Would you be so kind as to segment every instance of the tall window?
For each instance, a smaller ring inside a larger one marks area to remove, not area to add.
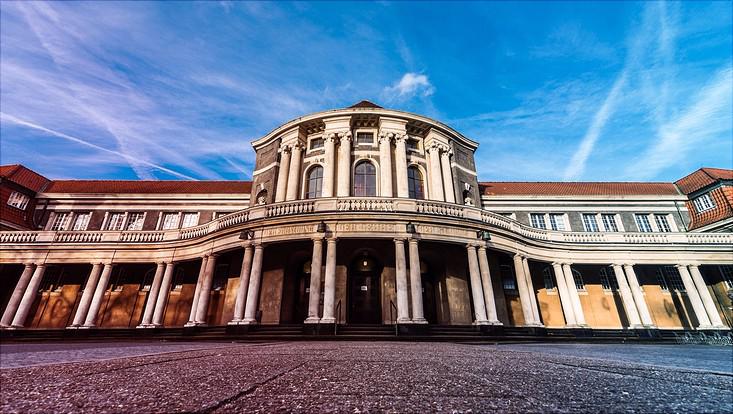
[[[544,214],[532,213],[531,212],[530,217],[531,226],[537,228],[542,229],[546,229],[546,225],[545,218]]]
[[[414,166],[410,166],[407,171],[408,173],[408,185],[409,197],[413,199],[424,199],[424,182],[421,174],[418,168]]]
[[[505,292],[508,291],[511,293],[516,292],[517,288],[516,278],[515,278],[512,266],[508,265],[500,265],[499,268],[502,281],[503,288]]]
[[[199,214],[197,213],[184,213],[183,215],[182,228],[186,228],[191,227],[198,225]]]
[[[660,286],[663,291],[667,291],[674,290],[684,292],[685,288],[678,270],[675,266],[663,266],[657,268],[657,279]]]
[[[727,289],[733,289],[733,265],[720,265],[719,268],[724,284]]]
[[[129,213],[126,228],[128,230],[143,230],[144,213],[140,212],[132,212],[134,213]]]
[[[654,216],[656,224],[659,232],[672,232],[671,227],[668,221],[668,219],[667,215],[663,214],[655,214]]]
[[[361,161],[355,166],[354,187],[354,196],[369,197],[376,196],[376,170],[373,164],[367,161]]]
[[[30,199],[27,195],[15,191],[11,193],[11,194],[7,202],[7,204],[13,207],[17,208],[21,210],[25,210]]]
[[[543,269],[542,275],[543,275],[544,286],[546,290],[551,290],[555,288],[555,286],[552,274],[553,270],[548,266]]]
[[[179,214],[177,213],[165,213],[163,216],[162,225],[162,229],[165,230],[170,229],[174,229],[178,228],[179,218]]]
[[[57,231],[67,230],[71,218],[70,213],[57,213],[54,220],[50,230]]]
[[[315,166],[311,168],[308,174],[307,183],[306,198],[310,199],[314,198],[318,198],[322,196],[323,171],[323,167],[319,166]]]
[[[600,270],[600,279],[603,290],[618,290],[618,284],[612,269],[603,266]]]
[[[693,203],[695,207],[698,212],[702,212],[710,210],[716,207],[708,192],[694,199]]]
[[[596,214],[583,214],[582,216],[583,220],[584,228],[586,232],[598,232],[599,230],[598,224],[596,220]]]
[[[106,229],[112,231],[117,231],[122,230],[125,217],[125,213],[109,213]]]
[[[651,232],[653,231],[651,225],[648,214],[636,214],[635,217],[637,226],[639,231],[642,232]]]
[[[609,232],[618,232],[618,228],[616,220],[616,215],[614,214],[601,214],[602,224],[603,222],[604,231]]]
[[[550,226],[552,230],[562,231],[566,231],[565,224],[564,215],[562,214],[555,213],[551,213],[550,212],[549,217]]]
[[[90,219],[91,215],[90,211],[85,213],[78,213],[76,216],[73,227],[72,229],[76,231],[82,231],[87,229]]]
[[[576,289],[580,291],[584,291],[585,287],[583,278],[581,274],[578,270],[572,268],[572,272],[575,285]]]

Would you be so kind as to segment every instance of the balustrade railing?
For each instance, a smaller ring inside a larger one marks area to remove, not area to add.
[[[228,214],[204,224],[184,229],[147,231],[0,231],[0,244],[54,243],[153,243],[194,239],[256,219],[305,214],[336,212],[381,212],[414,213],[430,216],[452,217],[478,221],[497,229],[503,229],[530,239],[570,243],[672,244],[677,243],[733,245],[733,233],[637,233],[627,232],[613,233],[591,232],[564,232],[534,228],[507,217],[475,207],[435,201],[368,197],[347,197],[345,198],[324,198],[294,201],[258,206]]]

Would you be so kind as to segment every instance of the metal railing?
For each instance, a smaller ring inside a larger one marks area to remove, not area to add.
[[[708,335],[703,332],[695,333],[688,332],[683,335],[674,334],[676,343],[679,344],[712,345],[719,346],[733,346],[733,332],[723,335],[717,332],[713,333],[712,335]]]
[[[399,328],[398,330],[397,317],[397,311],[398,313],[397,307],[391,299],[390,302],[390,322],[393,324],[395,332],[395,336],[398,336]],[[394,308],[394,312],[393,314],[393,310]]]

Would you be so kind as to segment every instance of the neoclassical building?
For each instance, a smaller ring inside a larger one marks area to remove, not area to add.
[[[445,124],[423,116],[389,109],[364,101],[350,107],[306,115],[286,123],[252,143],[257,157],[251,181],[150,181],[52,180],[21,165],[5,165],[0,169],[0,305],[3,329],[146,328],[285,324],[308,326],[397,324],[402,327],[460,325],[605,330],[730,329],[732,317],[728,292],[733,286],[733,171],[705,167],[675,182],[479,182],[474,157],[478,144]]]

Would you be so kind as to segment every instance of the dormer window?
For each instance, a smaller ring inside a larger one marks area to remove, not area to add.
[[[701,213],[710,210],[714,209],[716,207],[709,193],[706,193],[694,199],[693,203],[698,213]]]
[[[17,208],[21,210],[25,210],[28,204],[30,197],[24,194],[15,191],[11,193],[7,203],[10,206]]]

